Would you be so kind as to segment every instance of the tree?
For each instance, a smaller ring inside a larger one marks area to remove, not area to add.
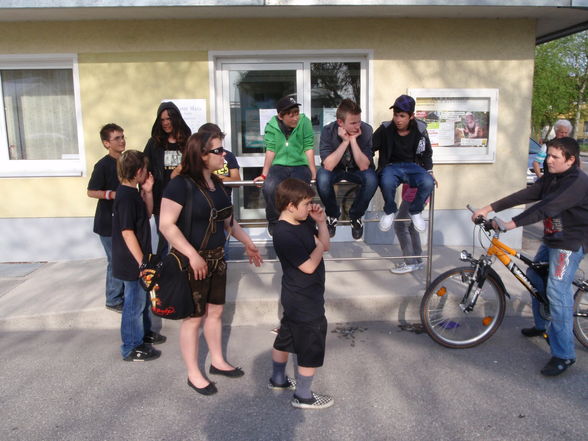
[[[573,83],[570,79],[568,68],[562,61],[555,45],[551,42],[538,46],[536,49],[533,91],[532,116],[532,128],[534,134],[539,135],[543,127],[551,128],[555,121],[563,114],[568,114],[572,109],[575,92]]]
[[[588,32],[585,31],[537,46],[536,51],[533,102],[533,129],[536,133],[544,126],[550,127],[562,115],[568,115],[575,128],[580,118],[581,112],[588,99]]]
[[[573,120],[575,128],[580,119],[581,111],[587,100],[588,72],[588,32],[581,32],[561,39],[557,41],[560,45],[561,55],[569,71],[571,81],[574,83],[575,95],[573,106]],[[577,136],[577,130],[574,131]]]

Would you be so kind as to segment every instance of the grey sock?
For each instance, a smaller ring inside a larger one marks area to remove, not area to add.
[[[314,376],[304,376],[300,374],[296,374],[296,387],[295,394],[298,398],[307,399],[311,399],[312,397],[311,387],[313,380]]]
[[[288,362],[282,363],[280,363],[272,360],[272,362],[273,370],[271,380],[277,385],[281,385],[285,383],[286,381],[285,370],[287,363]]]

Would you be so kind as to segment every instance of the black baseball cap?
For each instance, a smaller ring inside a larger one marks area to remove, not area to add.
[[[407,95],[401,95],[396,99],[394,103],[389,109],[392,109],[409,113],[414,113],[415,107],[415,100],[411,97]]]
[[[298,107],[302,105],[296,101],[292,96],[287,96],[282,98],[277,102],[276,109],[278,113],[280,113],[284,112],[294,107]]]

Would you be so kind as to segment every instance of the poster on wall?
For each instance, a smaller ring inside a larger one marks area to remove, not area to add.
[[[191,129],[192,133],[196,133],[200,126],[207,122],[206,109],[206,99],[166,99],[161,102],[173,102],[179,109],[185,122]]]
[[[494,162],[496,149],[498,94],[498,89],[409,89],[408,94],[415,98],[416,103],[415,112],[415,117],[427,122],[427,129],[433,150],[433,161],[437,163],[471,163]]]

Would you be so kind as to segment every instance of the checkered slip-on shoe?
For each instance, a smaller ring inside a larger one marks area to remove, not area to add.
[[[291,405],[296,408],[305,409],[324,409],[330,407],[334,404],[334,400],[332,396],[320,394],[313,392],[312,393],[313,398],[309,399],[305,399],[299,398],[295,395],[291,401]]]
[[[296,388],[296,380],[290,377],[287,377],[285,383],[281,385],[275,384],[271,378],[270,377],[268,385],[268,389],[277,390],[295,390]]]

